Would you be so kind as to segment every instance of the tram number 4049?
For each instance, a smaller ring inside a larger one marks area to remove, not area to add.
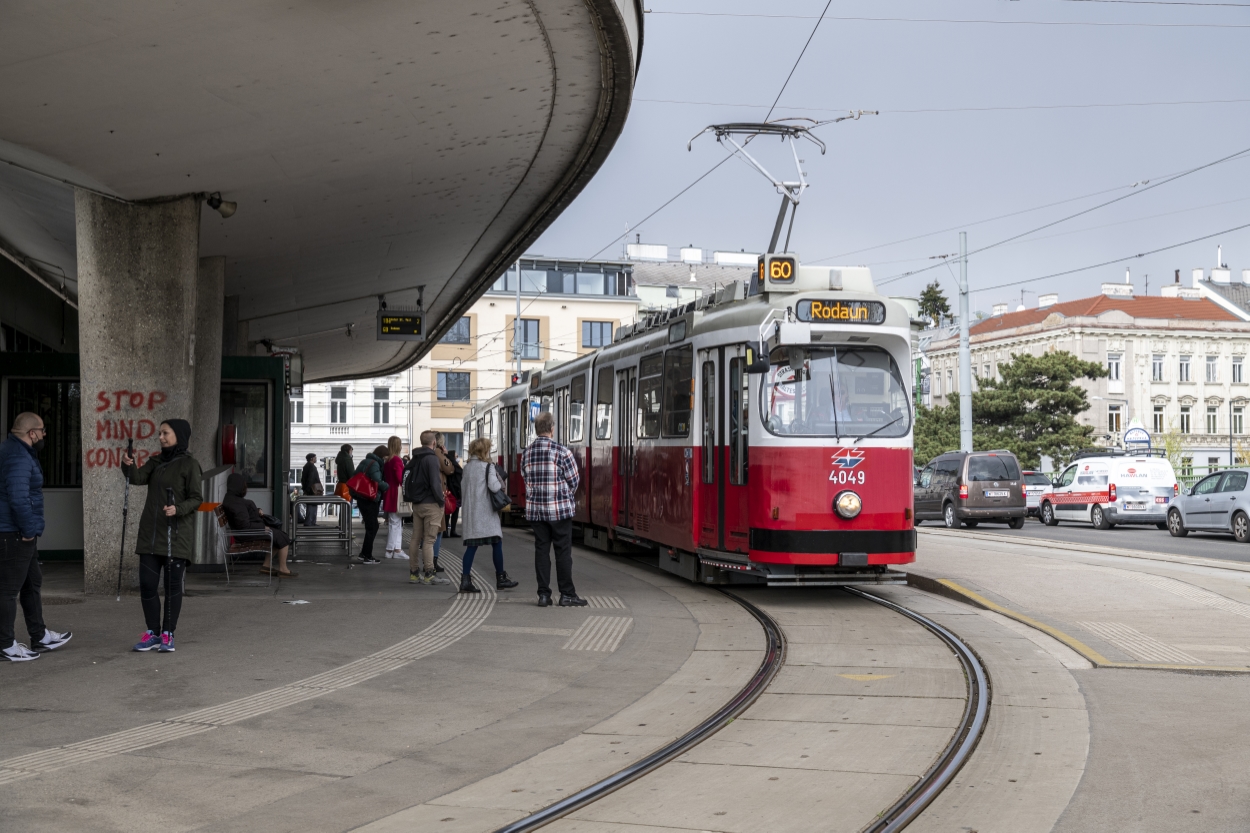
[[[841,485],[863,485],[866,480],[866,474],[863,470],[857,471],[841,469],[837,469],[830,472],[829,481]]]

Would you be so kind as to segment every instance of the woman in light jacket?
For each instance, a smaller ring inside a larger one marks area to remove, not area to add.
[[[383,498],[383,510],[386,514],[388,533],[385,558],[405,559],[409,557],[403,548],[402,539],[403,524],[398,505],[401,498],[401,486],[404,473],[404,462],[401,456],[402,442],[398,436],[390,436],[387,448],[390,455],[382,466],[383,479],[388,485]]]
[[[498,589],[511,589],[519,583],[510,579],[504,569],[500,516],[491,503],[490,491],[501,491],[505,486],[489,460],[491,439],[483,437],[472,441],[469,446],[469,458],[464,466],[461,486],[462,494],[463,542],[466,548],[463,558],[460,592],[477,593],[481,591],[473,585],[471,570],[477,546],[491,545]]]

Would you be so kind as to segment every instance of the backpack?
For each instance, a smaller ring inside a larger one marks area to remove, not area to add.
[[[418,458],[414,456],[409,461],[406,467],[401,485],[403,498],[405,502],[414,503],[415,493],[416,493],[418,468],[417,466]]]

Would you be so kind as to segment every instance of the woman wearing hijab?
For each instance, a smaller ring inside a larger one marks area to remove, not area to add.
[[[158,434],[161,451],[136,469],[133,458],[123,453],[122,471],[132,485],[147,485],[147,494],[139,525],[136,551],[140,558],[140,579],[141,601],[147,629],[133,649],[144,652],[157,649],[161,652],[173,652],[175,648],[174,635],[182,601],[186,566],[193,555],[195,532],[194,514],[202,502],[200,465],[187,451],[192,426],[184,419],[170,419],[161,423]],[[164,621],[158,591],[164,567],[165,591]],[[168,503],[167,490],[172,490],[172,503]]]
[[[252,501],[245,498],[247,491],[247,478],[243,474],[235,472],[228,476],[226,489],[227,493],[221,504],[228,526],[232,530],[264,530],[267,526],[260,511]],[[260,571],[263,574],[274,575],[284,578],[296,578],[299,574],[289,571],[287,566],[290,538],[281,528],[271,528],[273,553],[278,557],[278,571],[272,571],[270,555],[266,557]]]
[[[361,552],[359,558],[363,564],[377,564],[382,562],[372,556],[373,544],[379,528],[378,517],[381,503],[389,487],[383,476],[383,466],[389,457],[388,446],[378,446],[372,452],[368,453],[355,470],[355,474],[363,473],[377,485],[378,492],[377,499],[369,500],[354,494],[365,529]]]
[[[404,473],[404,462],[401,456],[402,442],[398,436],[391,436],[388,441],[387,449],[389,454],[382,468],[383,478],[388,487],[383,497],[382,509],[386,513],[388,533],[385,558],[406,559],[410,558],[403,549],[402,538],[403,524],[398,505],[400,499],[402,478]]]
[[[461,581],[459,591],[463,593],[480,593],[472,581],[471,569],[478,546],[491,545],[498,589],[509,589],[517,586],[518,582],[511,580],[504,570],[500,516],[493,506],[489,492],[505,489],[503,482],[490,462],[491,439],[483,437],[473,440],[469,446],[469,458],[463,468],[462,486],[463,502],[463,542],[466,548],[463,556]]]

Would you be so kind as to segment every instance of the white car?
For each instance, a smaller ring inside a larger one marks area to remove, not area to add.
[[[1168,508],[1180,491],[1173,468],[1165,457],[1136,453],[1132,455],[1112,454],[1100,449],[1096,453],[1082,452],[1054,480],[1051,487],[1040,496],[1039,516],[1043,524],[1054,526],[1061,520],[1089,523],[1099,529],[1109,529],[1118,524],[1152,524],[1166,530]]]

